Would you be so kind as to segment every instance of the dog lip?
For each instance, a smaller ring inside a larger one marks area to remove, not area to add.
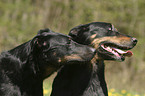
[[[102,43],[101,47],[108,52],[111,53],[119,58],[124,58],[122,57],[126,56],[130,57],[134,54],[130,51],[124,51],[120,49],[110,46],[107,46],[103,44]]]
[[[108,52],[112,53],[113,54],[118,57],[121,57],[119,53],[115,50],[109,46],[107,46],[101,45],[102,48]]]
[[[107,46],[108,46],[116,48],[123,50],[129,50],[133,48],[135,46],[128,46],[114,43],[110,42],[103,42],[99,45],[102,46],[100,45]]]

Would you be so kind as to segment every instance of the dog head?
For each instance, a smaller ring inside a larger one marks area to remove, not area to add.
[[[125,60],[125,56],[131,56],[132,54],[132,52],[130,51],[124,51],[122,50],[127,50],[131,49],[136,45],[137,41],[137,39],[127,35],[123,34],[119,32],[118,31],[112,24],[103,22],[93,22],[88,24],[80,25],[72,29],[71,30],[69,34],[72,38],[75,41],[81,44],[89,45],[92,46],[97,49],[97,55],[99,59],[108,60],[116,60],[123,61]]]
[[[69,36],[61,34],[62,33],[58,33],[52,32],[52,31],[48,29],[44,29],[39,31],[37,36],[30,42],[32,42],[31,46],[33,50],[33,56],[35,56],[35,57],[40,64],[39,66],[42,68],[47,68],[47,66],[51,67],[56,68],[60,67],[60,65],[64,65],[66,63],[77,62],[81,62],[88,61],[92,59],[94,55],[96,50],[94,48],[88,47],[89,46],[79,44],[71,40]]]

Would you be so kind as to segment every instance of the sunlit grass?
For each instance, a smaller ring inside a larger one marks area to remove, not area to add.
[[[44,96],[50,96],[51,90],[52,89],[44,89],[43,92]]]
[[[134,92],[134,94],[129,92],[125,90],[117,91],[113,88],[109,90],[108,95],[111,96],[145,96],[145,94],[143,95],[135,94]],[[45,88],[43,92],[44,92],[44,96],[50,96],[51,90],[51,88],[47,89]]]
[[[143,95],[139,94],[136,92],[129,92],[129,91],[124,89],[120,90],[114,88],[110,88],[108,91],[108,95],[111,96],[145,96],[145,94]],[[52,88],[52,83],[53,79],[51,79],[55,77],[55,75],[53,75],[53,76],[46,80],[45,81],[43,85],[44,87],[43,86],[44,90],[43,89],[44,96],[50,96]]]
[[[127,92],[129,91],[122,89],[124,90],[117,91],[113,88],[111,89],[110,89],[108,93],[109,95],[110,96],[145,96],[145,95],[141,95],[136,93]]]

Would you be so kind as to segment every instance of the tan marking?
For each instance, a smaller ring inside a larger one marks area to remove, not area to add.
[[[64,59],[65,60],[82,60],[82,58],[80,56],[73,54],[69,56],[65,56]]]
[[[95,38],[97,34],[93,34],[90,38],[94,39]]]
[[[97,53],[91,61],[91,63],[96,63],[94,64],[98,63],[95,61],[100,60],[102,59],[98,56],[98,55]]]
[[[117,39],[129,41],[130,39],[130,37],[122,36],[123,37],[120,37]]]
[[[58,61],[59,63],[62,62],[61,58],[59,58]]]
[[[119,44],[125,43],[129,43],[127,42],[130,41],[130,37],[120,36],[122,37],[113,36],[111,37],[107,37],[97,38],[93,40],[91,44],[94,45],[95,48],[98,48],[99,43],[104,42],[102,41],[107,41]]]
[[[130,43],[130,37],[120,36],[121,37],[113,36],[111,37],[107,37],[97,38],[93,40],[91,44],[94,48],[98,49],[98,46],[101,42],[106,41],[113,42],[114,43],[121,44],[126,43],[126,45],[129,41]],[[92,60],[91,59],[91,63],[97,63],[96,60],[101,60],[101,58],[96,54]]]
[[[53,55],[56,56],[56,52],[54,52]]]

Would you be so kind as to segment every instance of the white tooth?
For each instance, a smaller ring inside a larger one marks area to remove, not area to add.
[[[125,53],[126,53],[126,52],[119,49],[114,49],[117,51],[122,54]]]
[[[112,50],[110,49],[112,48],[108,47],[109,50]]]

